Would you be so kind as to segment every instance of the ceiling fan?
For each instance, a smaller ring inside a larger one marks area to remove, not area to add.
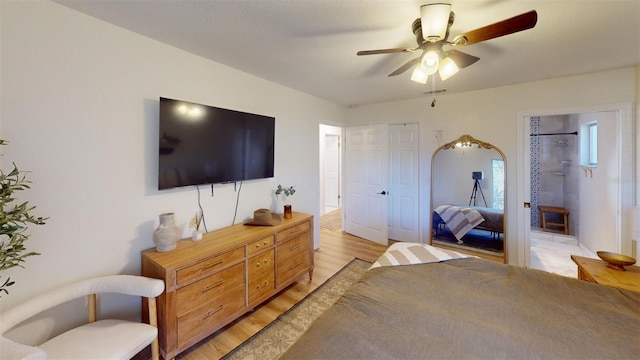
[[[387,76],[395,76],[403,73],[415,65],[411,80],[425,84],[429,75],[433,75],[437,70],[443,81],[457,73],[459,69],[469,66],[478,61],[478,57],[456,50],[443,50],[444,46],[456,47],[470,45],[532,28],[537,24],[537,12],[533,10],[499,22],[457,35],[452,41],[448,40],[450,28],[454,21],[455,16],[451,9],[451,4],[445,3],[434,3],[421,6],[421,17],[413,22],[412,27],[418,46],[413,48],[398,48],[358,51],[357,56],[368,55],[422,51],[420,56],[409,61]]]

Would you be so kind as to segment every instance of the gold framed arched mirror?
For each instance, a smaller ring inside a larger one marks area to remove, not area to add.
[[[434,153],[432,157],[431,182],[431,244],[445,246],[484,257],[507,262],[506,241],[506,215],[504,210],[506,202],[506,159],[503,152],[498,147],[465,134],[455,140],[440,146]]]

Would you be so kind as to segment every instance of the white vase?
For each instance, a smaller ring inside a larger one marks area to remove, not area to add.
[[[279,195],[275,195],[275,213],[281,215],[284,213],[284,208],[286,197],[284,194],[277,194]]]
[[[203,231],[201,230],[194,230],[192,234],[192,240],[194,241],[198,241],[202,240],[203,236]]]
[[[166,252],[175,249],[180,236],[180,230],[178,226],[176,226],[174,213],[164,213],[159,215],[160,223],[158,227],[153,234],[153,241],[156,246],[156,250],[159,252]]]

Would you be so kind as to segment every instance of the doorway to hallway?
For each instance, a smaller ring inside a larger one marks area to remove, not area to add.
[[[328,125],[320,125],[320,165],[321,203],[320,214],[322,215],[340,209],[342,205],[341,192],[341,178],[342,174],[341,167],[342,151],[341,153],[342,132],[342,128]]]

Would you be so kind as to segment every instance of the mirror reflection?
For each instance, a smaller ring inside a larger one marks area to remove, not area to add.
[[[458,139],[444,145],[437,149],[432,158],[432,189],[431,193],[432,235],[432,244],[441,245],[501,258],[506,262],[505,242],[505,217],[504,213],[505,195],[505,158],[503,152],[493,145],[474,138],[469,135],[463,135]]]

